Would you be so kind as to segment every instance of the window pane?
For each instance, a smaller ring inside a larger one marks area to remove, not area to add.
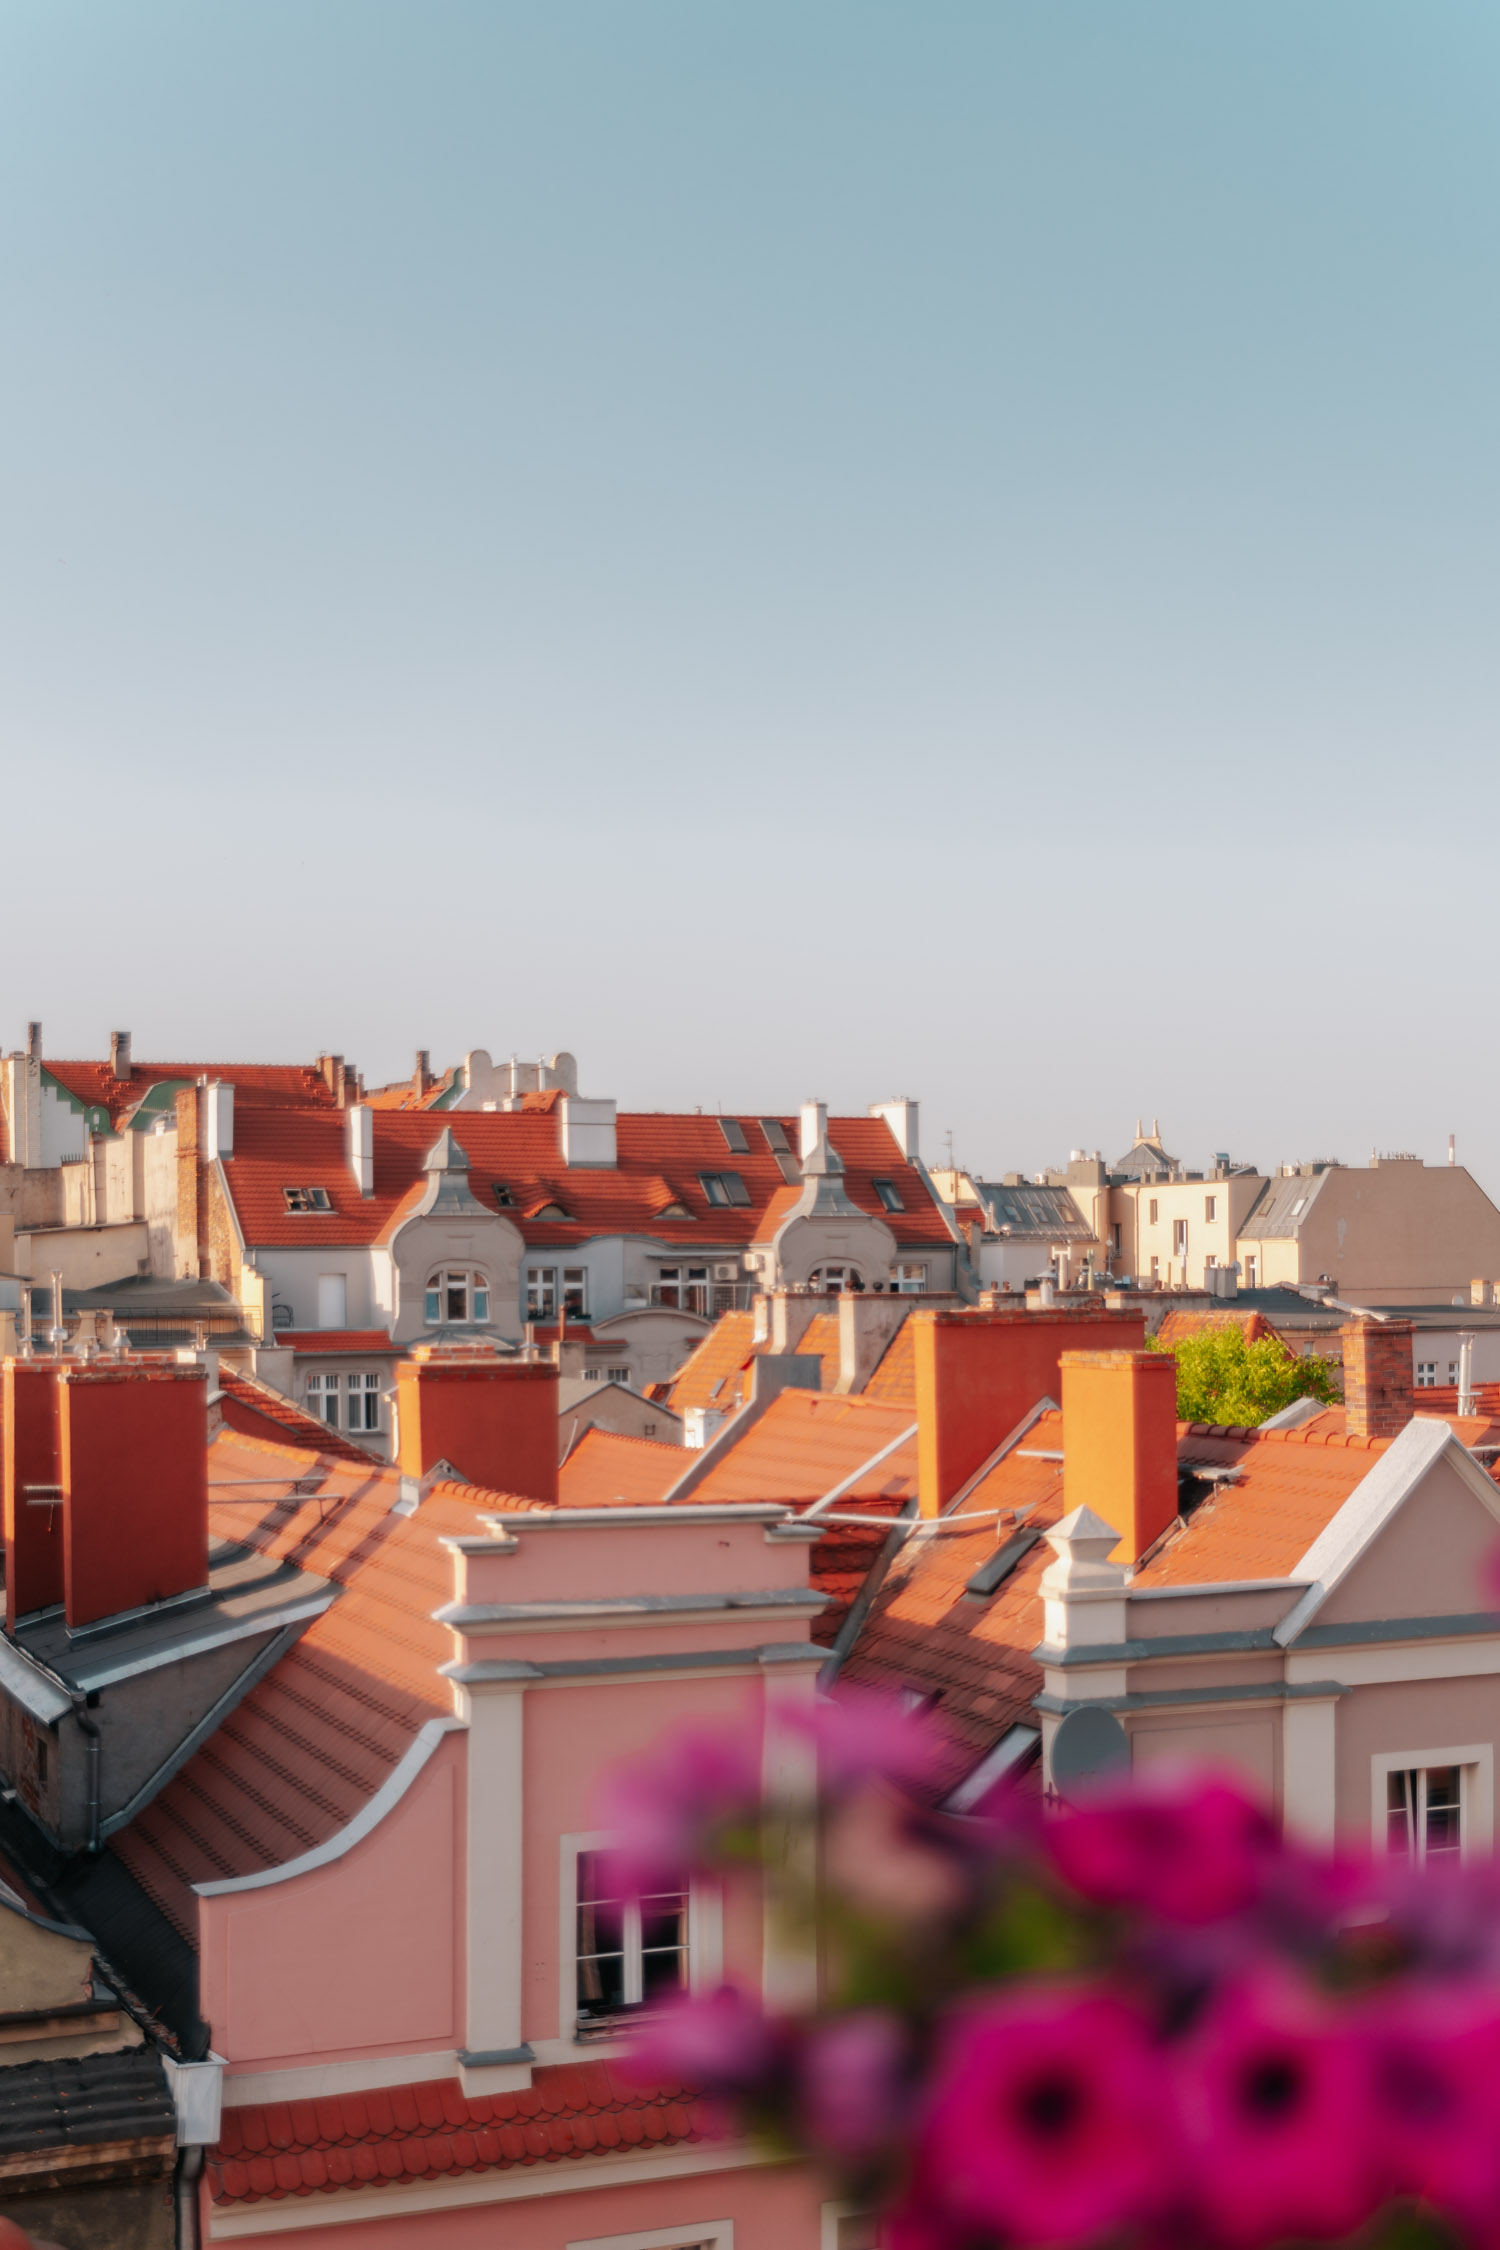
[[[645,2003],[687,1986],[688,1897],[685,1891],[645,1897],[640,1902],[642,1952],[642,1998]]]
[[[1458,1855],[1461,1848],[1461,1769],[1453,1766],[1439,1769],[1428,1769],[1425,1776],[1426,1794],[1424,1854],[1427,1858]]]
[[[441,1316],[441,1297],[439,1283],[435,1280],[427,1286],[425,1294],[424,1317],[427,1324],[434,1325],[439,1323]]]
[[[1387,1776],[1387,1847],[1394,1855],[1409,1856],[1413,1845],[1413,1806],[1415,1774],[1409,1771],[1394,1771]]]
[[[447,1321],[462,1323],[468,1319],[468,1291],[466,1274],[450,1272],[446,1277],[445,1298],[445,1313]]]
[[[622,2008],[625,2001],[625,1973],[624,1950],[625,1907],[622,1899],[607,1896],[607,1859],[603,1853],[581,1852],[577,1864],[578,1909],[577,1916],[577,1992],[580,2011],[601,2012]]]
[[[489,1292],[487,1286],[476,1283],[474,1290],[474,1321],[479,1322],[487,1322],[489,1317]]]

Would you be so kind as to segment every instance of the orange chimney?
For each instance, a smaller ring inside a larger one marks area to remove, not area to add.
[[[206,1371],[203,1366],[144,1354],[127,1360],[60,1364],[56,1369],[59,1479],[61,1487],[65,1621],[72,1628],[208,1585]]]
[[[56,1362],[7,1359],[4,1366],[4,1517],[6,1626],[13,1631],[18,1618],[63,1601],[64,1587]]]
[[[1144,1340],[1144,1314],[1111,1313],[1098,1301],[1056,1310],[928,1311],[910,1315],[915,1354],[920,1514],[935,1517],[1024,1417],[1045,1396],[1060,1402],[1060,1358],[1069,1350],[1139,1349]]]
[[[399,1425],[399,1466],[405,1474],[420,1478],[444,1458],[468,1481],[494,1491],[556,1503],[558,1491],[558,1369],[555,1363],[506,1360],[489,1351],[421,1345],[396,1370]]]
[[[1123,1566],[1136,1562],[1177,1516],[1176,1365],[1172,1356],[1140,1350],[1068,1351],[1061,1360],[1065,1512],[1085,1506],[1121,1533],[1110,1559]]]
[[[1396,1437],[1412,1418],[1414,1409],[1413,1324],[1408,1320],[1361,1319],[1345,1324],[1340,1331],[1346,1428],[1349,1435],[1383,1438]]]

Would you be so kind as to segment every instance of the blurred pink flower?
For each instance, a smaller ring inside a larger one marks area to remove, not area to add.
[[[766,2016],[757,2001],[728,1985],[708,1996],[673,1999],[641,2027],[620,2067],[638,2085],[682,2084],[712,2097],[725,2098],[754,2092],[784,2060],[788,2043],[785,2029]]]
[[[997,2238],[1036,2250],[1088,2243],[1139,2222],[1161,2199],[1168,2100],[1160,2058],[1140,2017],[1115,1999],[1070,1989],[1020,1985],[956,2018],[941,2051],[926,2115],[919,2129],[911,2210],[943,2219],[953,2239]],[[893,2237],[917,2250],[921,2234]]]
[[[1044,1825],[1045,1841],[1064,1879],[1085,1897],[1102,1904],[1145,1908],[1168,1920],[1199,1924],[1247,1909],[1261,1898],[1283,1848],[1266,1811],[1231,1782],[1182,1769],[1148,1768],[1125,1785],[1107,1791]]]
[[[820,1786],[825,1795],[842,1793],[871,1781],[883,1780],[904,1788],[920,1790],[935,1783],[945,1761],[946,1737],[940,1725],[926,1713],[907,1713],[896,1696],[878,1691],[849,1688],[805,1711],[788,1713],[789,1718],[808,1729],[817,1745]]]
[[[1380,2202],[1381,2192],[1371,2142],[1372,2117],[1366,2068],[1358,2039],[1307,1991],[1268,1971],[1225,1990],[1174,2056],[1187,2182],[1198,2211],[1218,2238],[1228,2245],[1258,2245],[1287,2238],[1328,2239],[1351,2233]]]
[[[900,2124],[905,2043],[899,2018],[887,2010],[865,2009],[815,2023],[810,2029],[800,2059],[800,2094],[804,2119],[813,2143],[842,2161],[860,2161],[880,2149]]]
[[[956,1851],[943,1849],[940,1828],[912,1817],[914,1808],[882,1786],[868,1786],[837,1802],[827,1817],[822,1870],[829,1888],[863,1911],[907,1921],[924,1921],[959,1908],[967,1894],[965,1859]]]
[[[605,1776],[596,1799],[596,1823],[614,1834],[610,1854],[612,1878],[629,1894],[667,1883],[680,1882],[688,1871],[712,1858],[716,1842],[730,1829],[753,1826],[759,1819],[761,1800],[760,1733],[752,1720],[743,1718],[711,1725],[691,1724],[668,1732],[650,1751],[617,1767]]]
[[[1361,2034],[1370,2090],[1372,2143],[1379,2151],[1387,2192],[1425,2199],[1445,2209],[1471,2232],[1492,2241],[1500,2234],[1500,1994],[1463,2002],[1425,1992],[1396,1991],[1378,1998],[1364,2013]]]

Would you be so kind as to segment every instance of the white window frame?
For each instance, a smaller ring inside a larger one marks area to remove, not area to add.
[[[348,1329],[348,1272],[338,1271],[329,1273],[320,1273],[317,1277],[317,1326],[320,1331],[339,1331]],[[325,1291],[337,1299],[340,1315],[335,1319],[324,1319]]]
[[[1258,1285],[1258,1259],[1255,1253],[1247,1253],[1245,1259],[1246,1281],[1247,1288],[1255,1289]]]
[[[925,1262],[901,1261],[891,1265],[888,1274],[888,1283],[890,1290],[897,1294],[910,1295],[927,1293],[928,1279],[928,1268]]]
[[[1417,1388],[1437,1387],[1437,1361],[1419,1361],[1416,1366],[1415,1383]]]
[[[811,1270],[808,1285],[812,1292],[837,1296],[846,1293],[859,1293],[852,1290],[851,1277],[858,1277],[863,1285],[861,1269],[851,1261],[822,1261]],[[831,1286],[826,1277],[835,1272],[842,1277],[836,1287]]]
[[[844,2201],[823,2203],[820,2207],[820,2223],[819,2250],[839,2250],[841,2223],[848,2219],[869,2219],[872,2229],[878,2220],[878,2213],[871,2208]]]
[[[667,2228],[579,2239],[566,2245],[564,2250],[734,2250],[734,2221],[725,2218],[679,2225]]]
[[[550,1323],[556,1320],[559,1297],[559,1269],[555,1266],[527,1266],[524,1271],[525,1319],[534,1322]],[[545,1296],[551,1299],[550,1309],[546,1309],[538,1302]]]
[[[578,2015],[577,1951],[578,1863],[581,1853],[607,1851],[617,1840],[609,1830],[566,1834],[560,1838],[559,1923],[559,2037],[583,2053],[606,2055],[618,2049],[626,2037],[629,2019],[625,2019],[619,2041],[603,2036],[585,2041],[575,2038]],[[689,1886],[688,1939],[688,1992],[695,1993],[717,1991],[723,1976],[723,1903],[721,1887],[711,1879],[692,1877]],[[696,2240],[689,2232],[662,2238],[689,2246]]]
[[[447,1263],[430,1273],[424,1285],[424,1325],[429,1328],[449,1326],[480,1327],[488,1325],[491,1290],[486,1269],[476,1266]],[[448,1313],[447,1298],[450,1285],[455,1278],[462,1278],[466,1310],[461,1320],[454,1321]],[[428,1309],[428,1302],[434,1291],[435,1282],[438,1301],[437,1316],[434,1320]],[[476,1308],[480,1295],[484,1298],[485,1308],[482,1318]]]
[[[1494,1827],[1494,1746],[1490,1742],[1456,1747],[1422,1748],[1374,1754],[1371,1759],[1371,1830],[1373,1851],[1380,1857],[1387,1856],[1387,1783],[1391,1772],[1448,1767],[1460,1768],[1460,1859],[1491,1850]]]

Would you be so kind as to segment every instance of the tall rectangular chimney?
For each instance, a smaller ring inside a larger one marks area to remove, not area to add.
[[[1121,1538],[1110,1559],[1123,1565],[1135,1564],[1177,1516],[1176,1362],[1169,1354],[1129,1350],[1064,1353],[1061,1360],[1065,1512],[1084,1506],[1118,1531]]]
[[[57,1368],[59,1480],[62,1490],[65,1622],[71,1629],[208,1585],[206,1370],[201,1364],[144,1356],[118,1361],[62,1364]]]
[[[556,1503],[558,1487],[558,1370],[555,1363],[506,1360],[489,1351],[419,1346],[396,1368],[400,1469],[418,1479],[446,1459],[465,1480],[491,1491]]]
[[[128,1080],[132,1073],[131,1048],[131,1033],[127,1031],[116,1031],[111,1033],[110,1048],[110,1059],[111,1075],[117,1080]]]
[[[1340,1329],[1346,1429],[1350,1436],[1389,1438],[1398,1435],[1414,1415],[1413,1323],[1409,1320],[1365,1319],[1348,1322]]]

